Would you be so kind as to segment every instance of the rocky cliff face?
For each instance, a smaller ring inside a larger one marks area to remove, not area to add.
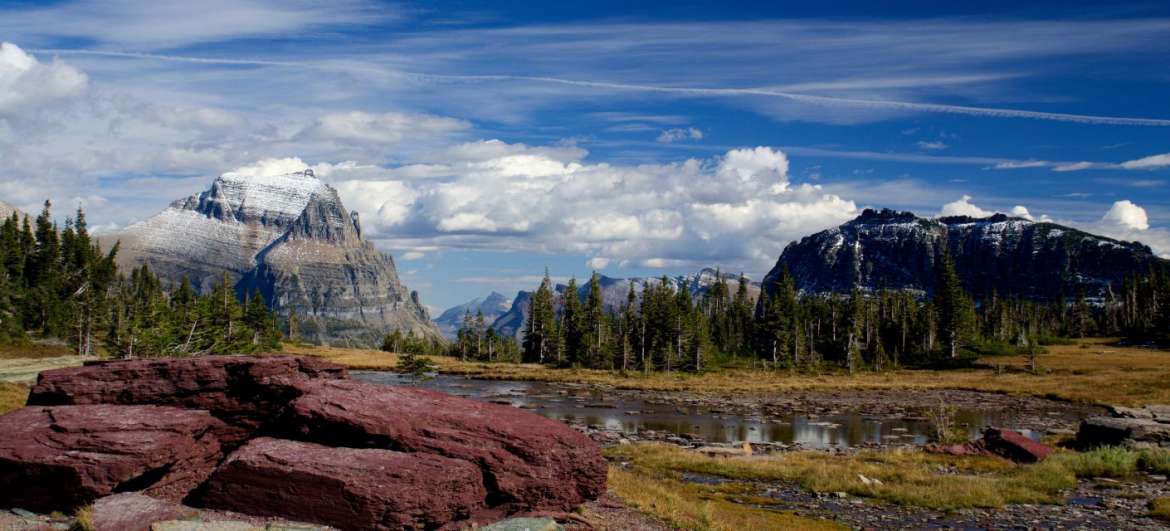
[[[346,211],[336,191],[307,171],[275,176],[248,176],[229,173],[218,178],[207,191],[172,203],[168,209],[105,240],[121,240],[120,265],[128,268],[147,263],[161,278],[176,283],[187,277],[197,289],[207,291],[227,276],[239,293],[261,292],[276,311],[286,315],[297,312],[301,338],[331,343],[376,344],[387,331],[399,329],[426,336],[438,334],[416,294],[402,285],[392,259],[362,239],[358,214]]]
[[[647,283],[656,284],[662,281],[662,277],[650,278],[635,277],[631,278],[614,278],[601,275],[600,282],[604,310],[611,313],[620,311],[627,302],[629,289],[632,283],[637,298]],[[738,275],[719,273],[713,268],[704,268],[695,274],[689,275],[666,276],[666,282],[673,289],[688,289],[694,298],[700,297],[712,287],[721,275],[727,283],[731,297],[738,288]],[[513,337],[520,341],[523,337],[523,327],[528,315],[532,291],[520,291],[511,305],[511,309],[492,322],[491,327],[503,335]],[[578,296],[583,302],[587,298],[589,291],[589,278],[579,280]],[[749,298],[754,301],[758,296],[761,288],[759,283],[748,281]],[[557,284],[554,289],[557,296],[555,304],[558,308],[567,288],[565,284]]]
[[[861,216],[838,227],[817,233],[788,245],[764,282],[768,287],[786,270],[794,277],[798,289],[806,293],[849,292],[855,285],[867,291],[885,287],[927,293],[933,291],[937,265],[944,249],[949,250],[966,288],[976,294],[992,293],[1050,300],[1063,294],[1071,298],[1083,290],[1090,297],[1107,296],[1128,275],[1147,271],[1151,264],[1162,261],[1147,246],[1133,242],[1123,242],[1052,223],[1030,221],[998,214],[987,218],[949,217],[930,219],[890,210],[866,210]]]
[[[434,320],[439,329],[444,336],[450,338],[455,338],[459,329],[462,325],[465,315],[469,313],[474,318],[478,312],[483,314],[485,322],[490,325],[499,317],[508,311],[512,306],[512,301],[500,293],[493,291],[488,296],[474,299],[463,304],[454,306],[442,312],[440,316]]]

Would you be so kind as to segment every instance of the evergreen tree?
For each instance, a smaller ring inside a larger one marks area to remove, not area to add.
[[[577,366],[581,364],[583,356],[583,343],[585,339],[584,318],[581,302],[578,293],[578,287],[575,277],[572,277],[563,294],[560,327],[561,335],[560,339],[562,352],[558,361],[573,366]]]
[[[936,284],[934,303],[938,311],[938,325],[944,340],[947,353],[950,359],[958,359],[960,349],[969,341],[974,319],[974,309],[970,299],[964,290],[955,268],[954,263],[948,251],[944,249],[939,267],[939,277]]]
[[[546,268],[544,279],[530,300],[530,309],[525,328],[523,343],[523,359],[528,362],[545,363],[556,344],[556,339],[559,335],[556,326],[551,280]]]

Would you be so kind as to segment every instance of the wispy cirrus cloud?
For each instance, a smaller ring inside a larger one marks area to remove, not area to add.
[[[390,7],[360,0],[340,0],[325,4],[300,0],[247,0],[243,1],[213,0],[190,2],[179,0],[153,0],[148,6],[129,0],[82,0],[39,7],[6,10],[0,21],[0,34],[19,37],[27,44],[65,39],[86,42],[103,49],[129,48],[150,50],[169,49],[190,45],[241,39],[290,35],[333,27],[373,24],[398,19],[401,15]]]
[[[425,94],[403,93],[413,101],[428,102],[424,96],[443,99],[479,116],[499,118],[539,109],[567,99],[578,100],[636,94],[723,100],[783,120],[864,121],[918,113],[1052,121],[1099,125],[1170,126],[1170,118],[1155,116],[1119,116],[977,104],[979,100],[1012,99],[1014,82],[1060,70],[1067,62],[1052,59],[1170,52],[1170,24],[1161,19],[1032,21],[1026,20],[975,21],[960,19],[909,21],[839,21],[811,19],[738,22],[546,25],[415,31],[390,41],[335,48],[315,41],[314,53],[276,54],[251,59],[129,52],[109,49],[53,50],[61,54],[86,54],[198,64],[244,65],[340,72],[376,80],[375,90],[398,92],[423,85],[432,88]],[[370,6],[348,2],[329,16],[313,17],[310,7],[292,3],[290,29],[311,24],[349,24]],[[484,105],[486,84],[492,94],[526,95],[505,111],[497,105]],[[768,69],[747,68],[760,63],[774,66]],[[14,26],[11,33],[19,37],[24,33]]]

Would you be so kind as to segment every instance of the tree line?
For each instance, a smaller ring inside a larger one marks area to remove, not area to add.
[[[63,340],[78,355],[95,355],[100,349],[115,357],[141,357],[254,352],[279,349],[282,335],[276,315],[270,310],[259,292],[238,297],[226,272],[222,282],[208,294],[198,294],[187,280],[166,286],[146,265],[131,270],[128,277],[116,266],[117,244],[104,253],[90,233],[81,207],[59,227],[52,219],[50,201],[45,201],[43,211],[33,220],[15,213],[0,225],[0,344],[19,344],[37,340]]]
[[[1170,273],[1158,266],[1124,281],[1119,292],[1103,299],[1090,300],[1081,292],[1071,299],[1061,296],[1046,302],[987,293],[976,296],[965,289],[950,255],[941,255],[931,296],[883,288],[866,292],[855,288],[850,294],[800,295],[793,278],[785,272],[757,298],[750,297],[747,278],[730,281],[717,273],[715,283],[696,296],[685,286],[674,286],[667,277],[643,282],[639,291],[632,282],[623,302],[607,305],[603,299],[599,275],[594,272],[582,297],[575,278],[558,294],[547,274],[533,295],[518,354],[523,362],[620,370],[700,371],[713,365],[748,365],[774,368],[840,366],[850,371],[881,370],[898,366],[960,366],[981,355],[1035,352],[1038,347],[1073,337],[1122,336],[1134,341],[1170,341]],[[466,324],[467,338],[481,338],[482,319]],[[459,344],[467,344],[462,330]]]

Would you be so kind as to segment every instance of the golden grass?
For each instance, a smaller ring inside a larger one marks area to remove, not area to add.
[[[1170,352],[1146,348],[1109,346],[1105,340],[1089,340],[1079,344],[1048,347],[1049,353],[1040,357],[1041,375],[1024,372],[1027,361],[1021,356],[984,358],[976,368],[952,370],[906,370],[850,375],[837,371],[814,375],[782,370],[724,369],[699,374],[659,372],[648,374],[582,369],[558,369],[532,364],[464,362],[448,357],[433,357],[441,372],[487,379],[527,380],[597,384],[623,389],[658,391],[686,391],[700,393],[772,393],[797,390],[886,389],[956,389],[1025,394],[1093,404],[1136,405],[1170,402]],[[372,350],[286,345],[284,354],[319,356],[358,369],[392,369],[398,361],[394,354]]]
[[[1170,452],[1163,450],[1136,450],[1108,447],[1082,453],[1059,451],[1040,464],[1018,465],[1002,459],[986,457],[960,457],[931,454],[915,449],[891,449],[866,451],[844,456],[813,451],[751,456],[712,456],[662,443],[642,443],[615,447],[605,450],[609,458],[631,464],[631,470],[678,480],[682,471],[720,477],[736,482],[789,482],[818,493],[843,492],[857,496],[898,504],[947,510],[972,507],[995,508],[1010,504],[1062,504],[1061,491],[1075,486],[1078,478],[1109,477],[1126,479],[1140,471],[1159,472],[1170,457]]]
[[[26,403],[29,392],[29,387],[21,384],[0,382],[0,415],[2,415],[23,407]]]
[[[627,471],[617,467],[611,467],[608,482],[609,490],[624,501],[626,505],[656,518],[676,528],[699,530],[724,530],[731,531],[762,529],[821,530],[837,530],[845,528],[830,521],[805,518],[787,513],[738,504],[725,500],[715,489],[708,486],[694,485],[663,477],[657,477],[638,471]]]
[[[82,507],[76,512],[73,523],[70,528],[71,531],[94,531],[96,527],[93,520],[93,505]]]
[[[1022,503],[1060,503],[1059,491],[1076,485],[1076,474],[1058,460],[1027,466],[1019,466],[1000,459],[979,457],[957,457],[928,454],[917,450],[891,450],[869,451],[847,456],[833,455],[821,452],[796,452],[768,456],[714,457],[664,444],[651,443],[620,446],[607,450],[610,457],[629,461],[635,469],[665,474],[675,474],[683,471],[745,481],[781,481],[795,483],[814,492],[827,493],[840,492],[899,504],[941,509],[974,507],[993,508]],[[863,477],[880,482],[866,482]]]
[[[1151,500],[1150,505],[1150,515],[1156,517],[1169,521],[1170,521],[1170,497],[1164,497]]]
[[[0,359],[32,359],[51,358],[76,354],[70,346],[63,344],[32,342],[26,342],[11,344],[0,344]]]

